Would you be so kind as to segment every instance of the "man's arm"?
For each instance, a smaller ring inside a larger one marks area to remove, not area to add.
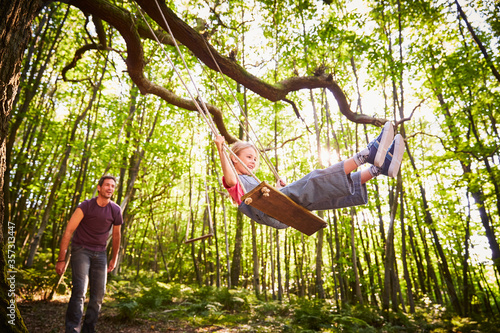
[[[116,266],[121,239],[121,225],[115,225],[113,226],[112,237],[112,254],[111,259],[109,263],[107,271],[108,273],[112,271]]]
[[[60,246],[60,250],[57,263],[56,264],[56,270],[57,274],[62,275],[65,270],[65,260],[67,251],[73,234],[76,229],[82,220],[84,216],[83,211],[79,208],[77,208],[71,217],[66,228],[61,240]]]

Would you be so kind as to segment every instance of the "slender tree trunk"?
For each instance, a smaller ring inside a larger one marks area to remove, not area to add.
[[[274,242],[273,233],[271,229],[272,228],[266,228],[267,230],[267,237],[269,245],[269,253],[271,273],[270,279],[271,281],[270,285],[271,285],[272,296],[273,300],[276,300],[276,285],[275,287],[276,279],[276,267],[274,253]]]
[[[202,285],[202,279],[199,265],[199,261],[197,260],[195,242],[190,243],[191,253],[191,257],[193,262],[193,266],[197,282],[199,287],[203,286]],[[191,233],[191,238],[194,238],[194,225],[197,218],[192,208],[192,178],[190,173],[190,200],[189,198],[190,204],[190,210],[189,215],[190,213],[191,228],[192,226]]]
[[[132,134],[132,126],[133,118],[137,109],[137,99],[139,91],[136,85],[132,84],[130,88],[130,102],[129,107],[128,116],[124,123],[121,127],[126,129],[125,138],[125,146],[129,147],[131,143],[130,139]],[[121,206],[125,191],[126,191],[125,181],[126,177],[126,170],[125,166],[128,165],[128,157],[125,153],[122,158],[122,163],[123,165],[120,169],[119,179],[119,183],[117,187],[117,198],[116,202]],[[110,165],[112,161],[108,161],[108,165]]]
[[[459,0],[455,0],[455,3],[460,16],[464,21],[466,25],[469,32],[482,53],[487,64],[490,68],[493,74],[499,83],[500,83],[500,74],[496,68],[489,55],[485,47],[475,32],[472,26],[469,22],[466,15],[462,9],[458,1]]]
[[[257,234],[256,225],[255,221],[251,220],[252,238],[252,244],[253,272],[253,285],[254,291],[257,297],[260,295],[260,269],[258,252],[257,245]]]
[[[464,244],[464,254],[462,266],[463,284],[463,302],[464,316],[469,316],[470,303],[469,294],[469,283],[468,278],[469,272],[468,274],[469,268],[469,251],[470,229],[470,222],[471,218],[470,213],[470,206],[469,192],[467,193],[468,213],[466,219],[466,224]]]
[[[404,201],[403,197],[405,192],[401,191],[400,196],[400,217],[402,238],[401,243],[402,241],[402,253],[401,257],[403,266],[405,282],[406,282],[406,286],[408,302],[410,307],[410,313],[415,313],[415,306],[413,292],[413,287],[408,266],[407,257],[408,257],[406,241],[405,218]],[[401,176],[399,174],[398,178]]]
[[[239,287],[239,280],[241,269],[242,250],[243,242],[243,228],[244,218],[242,213],[238,209],[236,217],[236,226],[235,224],[236,231],[231,268],[231,283],[232,287]]]
[[[155,220],[152,207],[150,207],[150,214],[151,222],[154,228],[155,234],[157,241],[157,245],[159,249],[162,259],[167,275],[167,282],[170,281],[170,274],[168,266],[163,249],[161,236],[158,231]]]
[[[418,227],[419,234],[424,248],[424,252],[425,260],[427,268],[428,282],[428,289],[434,291],[435,301],[439,304],[444,304],[444,301],[442,295],[440,286],[440,282],[437,277],[430,254],[430,250],[426,240],[427,234],[426,236],[422,230],[422,228]]]
[[[484,195],[482,189],[476,187],[476,189],[468,189],[472,191],[472,195],[475,201],[480,213],[481,220],[485,229],[492,253],[492,258],[498,273],[500,273],[500,247],[496,238],[492,225],[493,224],[489,216],[486,211],[486,204],[483,199]],[[497,213],[500,213],[500,189],[498,177],[492,169],[487,156],[480,159],[484,164],[488,173],[488,175],[495,191],[494,192],[496,199],[496,205]],[[466,112],[471,125],[471,131],[482,151],[487,151],[477,130],[476,122],[475,121],[470,108],[466,108]],[[471,174],[472,172],[470,164],[461,163],[465,174]]]
[[[212,193],[214,200],[213,198],[212,216],[213,225],[214,239],[216,254],[216,284],[217,288],[221,288],[221,259],[218,239],[217,224],[218,226],[217,219],[217,193],[215,188],[214,187]],[[213,149],[212,151],[212,156],[213,154]]]
[[[324,229],[320,229],[317,233],[316,257],[316,287],[317,297],[320,299],[325,299],[326,297],[324,288],[323,283],[322,273],[323,267],[323,247],[324,233]],[[323,211],[319,212],[319,217],[323,218],[324,212]]]
[[[373,306],[377,306],[376,291],[374,280],[374,274],[375,276],[374,268],[371,257],[372,253],[368,250],[363,237],[362,229],[358,220],[357,226],[360,231],[359,235],[360,241],[363,251],[363,256],[366,262],[368,271],[368,277],[369,285],[366,291],[368,292],[370,301]],[[365,228],[365,234],[368,240],[368,232]],[[376,253],[375,254],[376,257]]]
[[[336,305],[337,309],[340,309],[340,303],[339,290],[337,274],[336,269],[335,253],[334,249],[333,234],[330,227],[330,229],[327,233],[327,238],[329,246],[331,267],[330,268],[333,281],[334,293],[334,298]]]
[[[262,246],[261,248],[262,276],[261,281],[262,279],[262,293],[264,294],[264,298],[266,302],[268,301],[267,286],[268,286],[267,281],[267,253],[266,249],[267,245],[267,242],[265,242],[264,235],[265,231],[260,233],[261,237],[261,242]]]
[[[487,155],[477,159],[481,160],[484,164],[490,180],[490,183],[493,185],[496,205],[497,213],[500,214],[500,176],[496,168],[492,168],[489,159],[492,157]],[[489,148],[484,146],[483,140],[477,128],[478,126],[476,122],[472,113],[471,107],[467,107],[465,110],[467,114],[470,124],[471,131],[474,136],[476,140],[478,145],[483,152],[488,152]],[[493,123],[493,128],[497,124]]]
[[[274,232],[275,232],[276,252],[276,261],[277,281],[278,285],[277,292],[277,297],[278,301],[282,302],[283,289],[282,285],[281,264],[281,260],[280,247],[281,249],[280,242],[280,237],[279,230],[275,229]]]
[[[384,274],[384,288],[382,296],[382,302],[383,310],[388,311],[391,305],[391,295],[393,295],[394,284],[393,283],[392,278],[394,275],[393,271],[394,269],[395,257],[393,241],[394,239],[394,222],[393,213],[391,213],[391,219],[387,233],[386,246],[385,251]],[[392,298],[393,303],[395,298]],[[393,309],[395,305],[393,304]]]
[[[486,211],[486,205],[483,199],[483,195],[482,191],[475,191],[470,193],[471,194],[476,204],[485,232],[487,238],[489,243],[490,248],[492,252],[492,257],[493,263],[496,269],[500,274],[500,247],[491,224],[491,221]],[[470,173],[470,169],[467,165],[466,169],[468,173]]]
[[[495,305],[497,312],[497,316],[499,312],[500,314],[500,304],[498,299],[497,298],[498,294],[493,291],[492,291],[486,278],[484,272],[484,266],[481,266],[480,270],[479,271],[481,281],[483,281],[485,285],[486,290],[482,289],[483,294],[486,299],[483,303],[488,310],[487,312],[493,314],[493,311],[490,305],[491,303],[490,299],[488,298],[488,294],[492,298]],[[478,285],[480,285],[480,283],[478,280]]]
[[[354,233],[355,227],[354,223],[355,213],[355,209],[351,206],[350,213],[350,220],[351,224],[350,233],[350,238],[351,250],[353,269],[355,280],[355,290],[358,303],[362,305],[364,303],[362,294],[361,289],[359,275],[358,271],[357,258],[355,239],[355,231]]]
[[[291,259],[290,261],[291,245],[290,239],[288,233],[285,233],[285,238],[284,245],[285,251],[284,255],[285,261],[284,259],[285,265],[285,291],[288,298],[290,298],[290,266]]]
[[[227,280],[227,287],[231,289],[231,271],[230,257],[229,244],[227,222],[227,212],[226,210],[224,197],[221,198],[221,203],[223,214],[224,227],[226,258]],[[214,169],[219,184],[219,188],[222,189],[223,188],[217,169]]]
[[[142,259],[142,251],[144,247],[145,242],[147,238],[147,232],[149,228],[149,223],[146,223],[146,224],[142,238],[141,247],[140,245],[139,251],[137,255],[136,268],[136,277],[138,277],[140,272],[141,265]]]
[[[415,163],[409,147],[407,145],[406,150],[408,155],[413,169],[417,177],[419,183],[419,187],[422,199],[423,208],[424,212],[424,219],[425,223],[431,232],[433,237],[435,246],[438,254],[439,260],[439,264],[442,270],[444,279],[447,287],[448,294],[450,297],[451,302],[456,312],[461,315],[462,313],[461,305],[453,283],[451,272],[449,271],[448,262],[441,244],[439,237],[435,228],[433,219],[427,201],[426,193],[420,181],[420,176],[417,171]]]
[[[417,241],[415,237],[414,231],[411,225],[408,225],[408,232],[411,248],[411,252],[414,260],[416,264],[417,270],[418,282],[419,288],[416,288],[417,290],[420,289],[422,294],[427,294],[428,287],[427,289],[425,270],[423,265],[423,261],[419,245],[418,247]],[[416,210],[414,214],[417,214]]]
[[[303,279],[302,272],[301,268],[302,262],[298,255],[297,250],[297,246],[296,239],[294,236],[293,241],[293,246],[292,248],[294,253],[295,271],[295,276],[297,291],[297,293],[299,297],[303,297],[304,295]]]
[[[336,274],[339,284],[341,304],[346,306],[347,300],[347,296],[346,289],[343,278],[343,267],[342,263],[340,259],[341,253],[341,243],[340,236],[338,230],[338,223],[337,212],[335,211],[332,213],[334,214],[333,219],[334,224],[335,240],[335,254],[336,270]]]

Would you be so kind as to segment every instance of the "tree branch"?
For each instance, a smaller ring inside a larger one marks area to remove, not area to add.
[[[350,120],[357,123],[372,124],[382,127],[386,120],[355,113],[350,110],[350,106],[345,95],[340,87],[333,80],[332,75],[322,75],[311,77],[293,77],[272,85],[260,79],[248,72],[231,58],[223,56],[216,51],[207,41],[204,37],[188,25],[182,20],[161,0],[137,0],[137,2],[146,13],[166,31],[171,30],[174,38],[184,45],[197,57],[210,68],[215,71],[221,72],[262,97],[274,102],[284,100],[290,92],[305,89],[326,88],[333,94],[339,105],[340,112]]]
[[[340,112],[347,118],[354,122],[382,126],[386,120],[352,112],[346,96],[330,75],[322,75],[311,77],[293,77],[274,84],[270,84],[249,73],[235,61],[218,53],[207,41],[205,37],[193,29],[177,16],[164,2],[159,0],[160,11],[155,0],[136,0],[142,9],[160,26],[166,31],[170,28],[174,37],[210,68],[215,71],[221,72],[262,97],[274,102],[279,101],[287,101],[286,96],[291,92],[306,89],[326,88],[333,94],[338,103]],[[107,22],[119,31],[127,44],[127,57],[126,61],[128,73],[142,94],[154,94],[171,104],[187,110],[198,111],[193,101],[181,98],[169,90],[148,80],[144,74],[145,63],[141,37],[148,38],[154,37],[153,33],[147,31],[144,23],[137,19],[129,12],[105,0],[70,0],[69,4],[76,6],[84,12],[94,15]],[[228,132],[224,123],[221,110],[211,104],[206,106],[221,134],[231,143],[238,140]],[[170,43],[163,33],[160,42]]]
[[[127,47],[127,54],[126,63],[128,72],[131,78],[138,87],[142,94],[154,94],[171,104],[187,110],[197,111],[195,103],[191,100],[181,98],[169,90],[152,82],[145,77],[144,72],[145,61],[143,48],[139,31],[145,32],[144,26],[140,29],[136,19],[131,13],[104,0],[72,0],[68,2],[86,13],[90,13],[97,16],[111,25],[120,32],[126,43]],[[207,109],[212,115],[213,119],[221,134],[231,143],[238,139],[228,132],[225,126],[222,116],[222,112],[214,106],[207,104]]]

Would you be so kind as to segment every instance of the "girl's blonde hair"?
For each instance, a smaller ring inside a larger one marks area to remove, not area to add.
[[[241,151],[247,148],[253,148],[256,153],[257,160],[256,163],[256,169],[259,165],[260,159],[259,152],[255,146],[252,143],[244,141],[238,141],[231,145],[231,149],[234,154],[238,156]]]

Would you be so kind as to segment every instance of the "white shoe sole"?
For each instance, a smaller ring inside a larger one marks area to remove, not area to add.
[[[391,177],[395,178],[397,175],[399,171],[404,153],[405,151],[405,143],[403,137],[399,134],[397,134],[394,140],[394,152],[393,150],[392,160],[388,170],[388,176]]]
[[[388,148],[389,148],[394,138],[394,129],[391,122],[386,122],[383,128],[383,132],[379,146],[377,150],[377,153],[374,159],[374,165],[378,167],[382,167],[383,163],[384,163]]]

